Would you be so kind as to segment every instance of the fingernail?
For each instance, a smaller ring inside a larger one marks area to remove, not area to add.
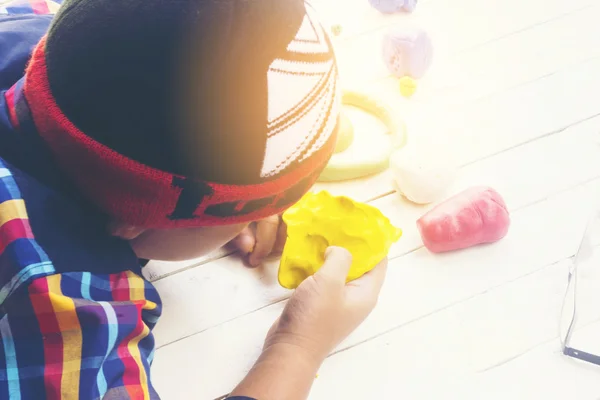
[[[257,259],[251,255],[248,260],[249,265],[252,267],[256,267],[260,264],[260,260]]]
[[[333,252],[338,251],[339,251],[339,247],[335,246],[330,246],[326,249],[325,254],[325,258],[327,258],[332,255]]]
[[[336,257],[342,259],[352,258],[352,254],[346,248],[338,246],[331,246],[326,249],[324,257],[327,259],[330,257]],[[335,256],[331,253],[336,252]]]

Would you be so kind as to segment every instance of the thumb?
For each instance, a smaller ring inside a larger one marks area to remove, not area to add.
[[[338,282],[344,285],[352,263],[352,256],[350,252],[344,248],[332,246],[327,248],[325,255],[325,261],[321,268],[315,273],[316,277],[320,277],[329,281]]]

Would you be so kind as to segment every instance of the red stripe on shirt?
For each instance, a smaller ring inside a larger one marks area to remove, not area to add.
[[[25,238],[30,239],[34,237],[31,229],[30,224],[28,219],[21,219],[17,218],[7,222],[0,226],[0,253],[1,255],[9,244],[16,240]]]
[[[129,348],[130,345],[135,346],[139,353],[139,341],[146,327],[141,316],[145,301],[132,301],[129,278],[126,271],[121,273],[111,275],[110,280],[113,299],[117,301],[131,302],[131,307],[135,307],[136,322],[135,327],[119,345],[117,351],[120,359],[124,366],[124,372],[122,378],[124,386],[131,400],[143,400],[148,398],[148,393],[144,389],[145,382],[141,382],[140,377],[141,375],[139,355],[136,357]],[[138,343],[131,342],[138,341]]]
[[[110,277],[111,290],[113,295],[113,301],[130,301],[130,292],[129,283],[126,272],[122,272],[117,274],[112,274]]]
[[[19,123],[16,112],[15,95],[15,89],[16,85],[14,85],[4,93],[10,121],[14,128],[19,128]]]
[[[141,360],[136,360],[136,356],[129,351],[129,346],[132,341],[137,340],[137,343],[133,344],[139,353],[139,340],[144,330],[145,325],[141,317],[143,302],[137,302],[132,304],[137,309],[137,323],[135,328],[122,342],[117,351],[119,356],[125,367],[124,372],[122,377],[123,383],[131,399],[132,400],[144,400],[147,396],[147,391],[145,396],[143,385],[147,382],[140,382],[140,364]]]
[[[44,356],[45,360],[44,379],[46,391],[46,399],[51,400],[61,400],[61,386],[63,363],[63,341],[62,334],[52,304],[49,291],[48,283],[46,278],[41,278],[33,281],[29,288],[31,302],[36,315],[44,343]]]

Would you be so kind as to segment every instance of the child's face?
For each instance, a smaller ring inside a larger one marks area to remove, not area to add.
[[[129,241],[134,251],[139,258],[146,259],[168,261],[179,261],[197,258],[207,254],[225,245],[237,236],[248,224],[243,224],[220,226],[215,227],[185,228],[167,230],[151,229],[143,229],[120,223],[112,223],[109,229],[111,234]]]

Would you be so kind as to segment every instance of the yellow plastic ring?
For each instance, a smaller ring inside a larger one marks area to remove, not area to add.
[[[378,159],[367,162],[359,162],[351,164],[344,162],[339,162],[334,155],[319,177],[318,181],[323,182],[340,181],[360,178],[378,173],[383,171],[389,167],[389,159],[393,151],[405,145],[407,138],[406,124],[394,117],[392,110],[384,103],[364,93],[355,91],[344,91],[342,99],[342,104],[356,107],[371,114],[381,120],[387,129],[387,134],[391,135],[391,146],[384,156]]]

